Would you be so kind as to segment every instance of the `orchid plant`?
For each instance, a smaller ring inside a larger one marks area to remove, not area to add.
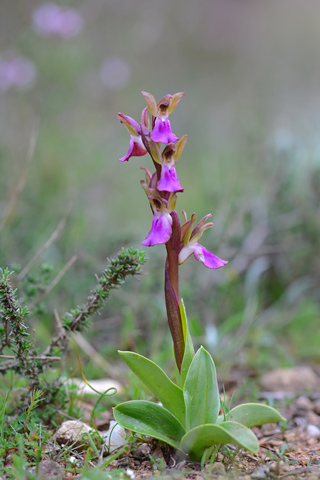
[[[162,404],[139,400],[125,402],[114,408],[114,417],[118,423],[129,430],[155,438],[166,443],[187,455],[192,460],[199,461],[209,458],[213,451],[221,444],[235,444],[254,453],[258,453],[259,443],[250,427],[285,420],[276,410],[268,406],[253,403],[237,406],[231,410],[220,413],[220,399],[215,366],[212,357],[202,346],[195,353],[189,329],[183,300],[179,296],[179,267],[192,255],[210,269],[220,268],[228,264],[198,243],[204,231],[212,227],[213,223],[207,221],[211,214],[206,215],[196,224],[196,217],[193,212],[189,221],[184,210],[182,225],[176,210],[177,193],[184,191],[177,176],[176,164],[186,144],[187,136],[179,138],[172,132],[169,117],[185,94],[166,95],[158,104],[150,93],[142,92],[147,105],[142,111],[140,124],[130,117],[119,112],[118,118],[125,126],[130,134],[129,152],[119,160],[124,162],[135,156],[150,155],[155,171],[152,173],[144,166],[145,178],[140,182],[148,198],[153,216],[151,230],[142,244],[149,247],[161,244],[165,244],[167,255],[165,266],[165,301],[169,326],[173,342],[174,354],[179,373],[179,385],[172,382],[162,369],[150,360],[134,352],[118,352],[127,365]]]

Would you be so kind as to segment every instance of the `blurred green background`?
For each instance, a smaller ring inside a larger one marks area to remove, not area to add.
[[[70,201],[73,205],[64,230],[55,243],[40,257],[20,286],[28,304],[41,282],[48,284],[75,253],[79,258],[58,284],[30,316],[30,326],[36,327],[40,343],[46,344],[55,330],[54,309],[61,315],[83,302],[95,283],[94,274],[103,270],[107,264],[106,257],[113,256],[124,246],[138,247],[150,229],[151,218],[149,206],[139,182],[143,175],[140,166],[150,167],[149,157],[133,158],[125,165],[117,161],[128,151],[129,135],[116,118],[118,110],[138,120],[145,105],[141,90],[150,91],[158,101],[166,94],[182,91],[186,94],[171,117],[172,130],[178,137],[188,133],[187,145],[177,164],[178,175],[185,192],[178,195],[177,211],[196,212],[198,219],[211,211],[215,226],[203,236],[203,245],[230,263],[219,271],[210,271],[192,259],[181,267],[181,294],[184,298],[196,342],[206,345],[218,363],[248,365],[257,370],[303,362],[320,363],[319,281],[320,187],[320,86],[319,26],[320,4],[315,0],[196,0],[112,0],[62,1],[55,3],[76,12],[80,21],[78,31],[68,35],[40,32],[35,26],[35,12],[46,3],[33,0],[4,1],[0,2],[0,62],[20,56],[30,61],[32,74],[26,84],[0,85],[0,265],[21,270],[48,239],[64,215]],[[94,322],[86,338],[108,359],[116,356],[115,347],[135,348],[165,364],[172,355],[166,323],[162,286],[165,248],[146,249],[149,260],[140,279],[126,282],[125,287],[114,293],[102,315]],[[29,143],[34,131],[38,132],[35,150],[22,191],[9,215],[10,201],[17,193],[25,169]],[[53,269],[47,274],[42,264],[50,264]]]

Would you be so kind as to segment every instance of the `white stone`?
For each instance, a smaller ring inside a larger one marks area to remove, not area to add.
[[[320,438],[320,429],[315,425],[308,425],[307,430],[307,432],[308,436],[318,438]]]
[[[84,423],[78,420],[78,421],[69,420],[62,423],[62,424],[57,431],[54,436],[56,441],[61,445],[63,444],[68,445],[73,445],[74,448],[80,450],[88,448],[90,446],[90,442],[88,441],[87,434],[94,433],[94,430]]]
[[[126,443],[126,430],[114,421],[110,421],[110,425],[108,431],[102,435],[103,440],[104,438],[104,443],[112,450],[113,450],[120,447]]]

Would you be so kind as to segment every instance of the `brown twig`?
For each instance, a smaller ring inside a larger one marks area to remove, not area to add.
[[[38,360],[45,360],[43,361],[50,360],[55,360],[53,361],[61,360],[61,357],[48,356],[44,356],[43,355],[39,356],[31,356],[27,358]],[[0,358],[13,359],[17,358],[15,357],[17,356],[7,355],[0,355]]]
[[[314,465],[310,465],[312,466],[303,467],[292,470],[291,470],[279,477],[282,479],[283,479],[292,475],[300,475],[308,472],[317,473],[319,474],[320,472],[320,466]]]
[[[0,371],[3,372],[13,369],[19,365],[20,365],[21,362],[18,360],[11,360],[13,361],[7,360],[9,361],[0,362]],[[53,360],[57,360],[58,358],[59,357],[53,357],[41,355],[39,358],[45,365],[45,363],[49,363]],[[31,358],[35,359],[35,357],[28,357],[28,359]],[[59,358],[60,361],[62,359],[60,358]],[[13,357],[16,358],[18,357]]]
[[[106,371],[111,371],[112,369],[112,365],[104,359],[88,341],[82,336],[80,332],[74,332],[73,334],[73,338],[74,340],[81,349],[90,357],[92,361],[101,367]]]

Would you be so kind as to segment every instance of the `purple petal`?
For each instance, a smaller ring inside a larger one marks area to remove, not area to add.
[[[155,142],[159,142],[167,144],[169,143],[173,143],[178,140],[178,136],[177,138],[173,133],[172,134],[170,122],[168,118],[157,117],[155,121],[155,124],[152,132],[151,133],[151,139]]]
[[[157,189],[160,191],[173,192],[181,192],[184,190],[181,185],[177,176],[175,166],[173,165],[172,164],[170,170],[167,165],[162,165],[160,179],[157,185]]]
[[[129,150],[125,156],[119,159],[121,162],[128,161],[130,157],[135,156],[142,156],[146,154],[147,152],[142,146],[139,141],[141,139],[138,137],[130,136]]]
[[[222,267],[228,263],[228,262],[221,259],[210,252],[198,243],[194,245],[194,256],[197,261],[201,261],[205,266],[212,269],[216,269]]]
[[[172,233],[172,229],[171,224],[172,220],[170,215],[166,213],[160,213],[160,217],[157,211],[154,215],[151,229],[146,239],[142,243],[142,245],[147,246],[153,246],[159,244],[165,244],[170,238]]]

